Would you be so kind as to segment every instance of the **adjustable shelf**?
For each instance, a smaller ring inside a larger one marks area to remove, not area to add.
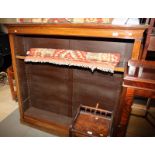
[[[117,72],[124,72],[124,68],[125,64],[124,66],[122,65],[127,63],[124,63],[120,62],[117,67],[116,67],[114,71]],[[22,60],[26,59],[25,58],[25,56],[23,56],[17,55],[16,58]],[[122,68],[122,66],[123,66],[123,67]]]
[[[25,56],[23,56],[17,55],[16,58],[19,59],[24,60],[25,58]]]

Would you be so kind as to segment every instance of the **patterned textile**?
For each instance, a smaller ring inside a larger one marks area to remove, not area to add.
[[[114,70],[120,59],[120,53],[95,53],[82,51],[76,50],[59,49],[55,49],[37,48],[31,48],[28,52],[27,50],[27,55],[25,58],[25,62],[33,62],[50,63],[60,65],[77,66],[86,68],[90,68],[93,72],[94,69],[102,70],[100,71],[112,72],[113,74]]]
[[[102,24],[106,24],[111,23],[112,19],[108,18],[66,18],[69,22],[74,23],[91,23]]]
[[[106,24],[111,23],[112,19],[113,18],[17,18],[17,22],[22,23],[91,23],[102,24]]]
[[[17,22],[22,23],[68,23],[68,20],[65,18],[17,18]]]

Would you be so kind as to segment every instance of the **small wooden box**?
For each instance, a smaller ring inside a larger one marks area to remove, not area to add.
[[[74,119],[70,128],[70,136],[75,137],[106,137],[111,135],[111,129],[113,117],[112,112],[101,109],[98,109],[98,107],[95,108],[82,105],[79,108],[77,113]]]

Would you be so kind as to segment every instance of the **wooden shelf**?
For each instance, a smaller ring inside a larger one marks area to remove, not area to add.
[[[116,67],[115,70],[117,72],[124,72],[124,67]]]
[[[42,122],[42,121],[47,123],[51,125],[51,126],[53,125],[59,127],[60,127],[65,130],[65,129],[69,130],[68,129],[71,123],[72,119],[73,118],[61,115],[48,111],[33,107],[28,108],[24,113],[24,117],[26,118],[30,118],[33,119],[37,121],[37,120]]]
[[[17,59],[21,59],[24,60],[25,58],[25,56],[23,56],[17,55],[16,57]]]
[[[116,67],[115,70],[117,72],[124,72],[124,67]],[[24,60],[25,58],[25,56],[21,56],[17,55],[16,58],[19,59]]]

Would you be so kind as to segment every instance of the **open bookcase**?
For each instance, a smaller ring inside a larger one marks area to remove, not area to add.
[[[95,106],[97,102],[100,103],[99,107],[114,113],[113,134],[115,137],[117,134],[117,129],[119,125],[121,99],[123,75],[124,68],[127,62],[130,58],[135,59],[139,59],[141,55],[140,48],[144,30],[146,29],[146,26],[119,26],[87,24],[53,24],[49,25],[45,24],[8,24],[8,28],[11,48],[13,64],[17,86],[19,106],[21,121],[59,135],[64,136],[68,136],[69,132],[69,127],[71,123],[72,119],[75,115],[78,107],[81,104],[88,106]],[[82,50],[92,52],[121,52],[121,58],[120,62],[116,68],[114,74],[106,73],[96,70],[92,73],[91,70],[78,67],[73,67],[56,65],[45,63],[26,63],[24,60],[26,53],[31,48],[46,48]]]

